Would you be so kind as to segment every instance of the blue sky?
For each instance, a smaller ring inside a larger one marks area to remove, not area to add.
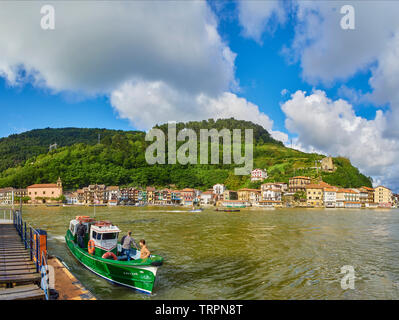
[[[399,133],[394,128],[399,115],[399,97],[396,93],[399,82],[399,35],[399,5],[393,2],[361,1],[258,1],[225,2],[178,1],[154,2],[129,1],[112,4],[105,2],[79,3],[54,3],[56,19],[55,30],[43,30],[40,26],[40,2],[26,3],[24,8],[8,2],[0,4],[0,105],[2,116],[1,137],[37,128],[54,127],[96,127],[129,130],[135,129],[146,130],[156,123],[226,117],[250,120],[262,125],[278,139],[301,150],[347,157],[366,174],[373,177],[375,184],[383,183],[394,188],[399,187],[396,160],[399,155]],[[356,23],[354,29],[342,29],[341,20],[349,12],[341,13],[342,6],[351,4]]]

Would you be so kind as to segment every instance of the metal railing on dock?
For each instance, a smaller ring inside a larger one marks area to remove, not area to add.
[[[17,231],[21,238],[24,245],[25,249],[29,250],[30,255],[30,259],[34,262],[36,268],[36,272],[40,272],[41,278],[41,287],[45,294],[46,301],[49,299],[49,280],[47,260],[47,232],[40,229],[36,229],[32,226],[24,221],[23,220],[21,212],[18,210],[13,211],[13,223]]]

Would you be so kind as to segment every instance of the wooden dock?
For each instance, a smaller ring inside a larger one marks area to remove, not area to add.
[[[25,247],[17,231],[12,223],[2,223],[0,226],[0,300],[13,300],[36,299],[44,299],[45,297],[44,291],[40,287],[41,276],[36,269],[36,265],[30,260],[30,253]]]

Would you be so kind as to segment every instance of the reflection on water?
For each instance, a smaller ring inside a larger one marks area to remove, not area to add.
[[[99,298],[104,299],[399,299],[399,210],[343,210],[337,209],[323,210],[311,209],[243,210],[234,213],[218,212],[209,209],[198,213],[191,213],[183,209],[150,207],[146,208],[118,207],[112,208],[102,207],[96,208],[96,218],[113,221],[124,232],[131,230],[136,239],[145,238],[152,252],[164,256],[165,262],[159,271],[153,295],[149,296],[138,293],[130,289],[114,285],[98,277],[85,269],[72,257],[65,245],[64,235],[70,219],[77,215],[93,215],[93,208],[55,207],[24,207],[24,219],[49,232],[49,251],[62,258],[81,282]],[[343,265],[352,265],[356,270],[355,290],[342,290],[340,285],[341,277],[340,270]]]

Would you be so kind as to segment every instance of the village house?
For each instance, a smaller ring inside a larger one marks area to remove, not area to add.
[[[302,192],[306,192],[306,185],[310,184],[311,180],[310,177],[302,176],[297,176],[289,179],[289,184],[288,191],[291,193]]]
[[[307,184],[306,187],[306,197],[307,201],[306,202],[308,207],[323,207],[324,205],[324,200],[323,202],[324,196],[324,188],[327,187],[320,184]]]
[[[63,194],[62,182],[59,177],[56,184],[37,184],[31,185],[27,187],[27,192],[31,203],[47,203],[58,202],[58,200]]]
[[[11,187],[7,187],[9,188],[1,188],[0,191],[0,205],[12,205],[12,201],[13,193],[14,189]],[[14,196],[15,198],[15,195]]]
[[[238,200],[238,193],[235,191],[229,190],[225,190],[223,193],[223,200]]]
[[[186,188],[179,191],[182,199],[182,203],[185,205],[192,205],[197,202],[197,193],[195,189],[190,188]]]
[[[103,184],[97,184],[93,185],[89,185],[88,187],[83,188],[84,196],[84,203],[87,204],[103,204],[107,202],[107,199],[105,198],[106,192],[106,186]]]
[[[262,181],[268,178],[268,175],[266,169],[262,170],[263,169],[255,169],[251,171],[251,181]]]
[[[364,188],[363,187],[356,189],[351,189],[359,193],[359,200],[361,204],[361,207],[364,208],[366,207],[369,201],[369,194],[367,190]]]
[[[238,189],[238,200],[241,201],[245,201],[251,203],[252,205],[258,203],[261,199],[261,191],[257,189],[242,188],[244,189]]]
[[[379,207],[391,207],[392,205],[392,191],[388,188],[383,186],[379,186],[374,189],[374,199],[375,203],[377,203]]]
[[[65,200],[66,204],[71,205],[75,205],[79,203],[78,191],[77,193],[77,191],[73,192],[74,191],[70,191],[68,192],[64,192]]]
[[[324,205],[326,208],[334,208],[336,207],[337,193],[338,188],[334,187],[325,187],[324,189],[324,193],[323,197]]]
[[[119,186],[107,186],[105,192],[105,198],[108,204],[109,205],[113,206],[118,204],[119,203],[120,195],[121,195]]]
[[[366,208],[367,207],[375,203],[374,200],[374,188],[367,187],[364,186],[360,188],[363,189],[367,191],[368,195],[368,199],[366,204]]]
[[[269,182],[271,183],[266,183],[261,185],[261,190],[262,192],[268,189],[277,189],[281,192],[283,193],[288,191],[288,184],[280,182]]]
[[[226,188],[224,184],[217,184],[213,186],[214,202],[216,202],[220,200],[223,200],[223,195]]]
[[[212,205],[213,203],[213,199],[214,193],[213,195],[213,190],[208,190],[203,192],[202,192],[200,196],[200,204],[203,205]]]
[[[263,189],[263,191],[261,191],[262,199],[262,201],[270,200],[275,201],[281,201],[282,199],[282,193],[281,189],[271,187],[267,189]]]

